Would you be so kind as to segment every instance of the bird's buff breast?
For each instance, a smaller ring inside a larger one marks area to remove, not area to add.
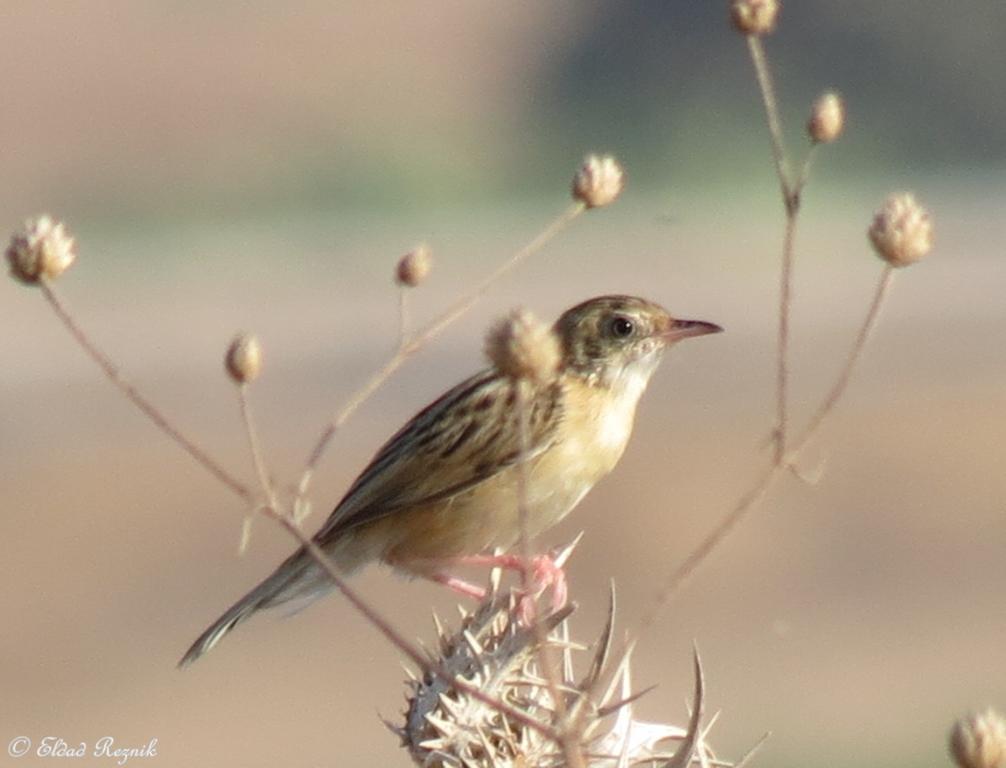
[[[497,547],[508,548],[518,543],[520,532],[518,501],[519,467],[514,466],[467,491],[445,500],[400,512],[378,521],[356,533],[378,558],[406,571],[422,572],[432,569],[432,561],[479,553]],[[636,400],[620,404],[604,398],[602,392],[586,386],[574,386],[567,391],[563,422],[552,446],[529,462],[527,487],[528,533],[534,537],[556,524],[570,512],[599,479],[612,470],[622,455],[631,432]]]

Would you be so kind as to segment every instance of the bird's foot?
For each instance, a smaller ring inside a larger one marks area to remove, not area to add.
[[[537,598],[547,590],[551,589],[551,605],[553,613],[564,607],[568,600],[568,585],[565,572],[561,566],[556,563],[554,555],[550,554],[532,556],[529,561],[521,563],[521,571],[526,574],[526,586],[522,591],[517,607],[520,623],[525,626],[532,626],[538,615]]]
[[[487,592],[485,588],[478,586],[445,572],[436,572],[430,576],[432,581],[443,585],[461,595],[480,601],[485,599]]]
[[[517,607],[517,613],[523,626],[530,626],[538,615],[537,600],[546,590],[551,590],[551,602],[553,611],[563,608],[568,600],[568,585],[565,572],[555,553],[551,553],[532,556],[527,560],[515,554],[477,555],[459,558],[457,562],[466,565],[486,566],[519,572],[524,577],[525,586],[521,589]]]
[[[568,600],[568,584],[563,565],[565,559],[561,554],[551,553],[533,556],[526,560],[517,554],[471,555],[451,559],[450,565],[461,566],[485,566],[518,572],[524,577],[525,585],[520,591],[517,607],[518,616],[523,626],[530,626],[538,615],[537,600],[547,590],[551,591],[552,612],[563,608]],[[485,599],[486,590],[463,580],[444,571],[436,571],[429,577],[434,581],[444,585],[458,593],[479,600]]]

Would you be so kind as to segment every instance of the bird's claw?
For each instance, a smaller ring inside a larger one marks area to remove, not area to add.
[[[452,559],[449,564],[467,566],[485,566],[519,572],[523,575],[524,584],[518,591],[518,600],[516,608],[518,619],[523,626],[531,626],[538,615],[537,601],[547,590],[551,591],[551,612],[561,610],[568,603],[568,584],[564,568],[565,563],[580,537],[573,542],[565,547],[526,559],[515,554],[501,554],[464,556]],[[438,570],[431,573],[428,577],[460,594],[477,599],[484,599],[486,591],[460,579],[446,571]],[[442,560],[439,565],[446,565]]]
[[[557,563],[553,553],[531,557],[529,561],[521,563],[521,569],[525,575],[526,585],[517,604],[517,614],[522,625],[531,626],[538,616],[537,600],[547,590],[551,590],[551,607],[553,612],[562,609],[568,601],[568,586],[565,570]]]

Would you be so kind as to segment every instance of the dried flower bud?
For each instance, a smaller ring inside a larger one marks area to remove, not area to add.
[[[526,379],[538,384],[547,383],[555,377],[561,358],[559,342],[554,331],[526,310],[518,308],[492,326],[487,334],[485,348],[486,355],[499,371],[515,380]]]
[[[588,155],[574,177],[572,187],[572,194],[575,199],[581,201],[590,209],[611,204],[622,192],[625,180],[623,170],[615,158],[609,155],[602,156]]]
[[[737,30],[746,35],[762,36],[770,33],[774,30],[780,9],[780,0],[731,0],[730,7],[730,18]]]
[[[76,256],[74,239],[66,234],[64,223],[54,221],[49,215],[42,215],[37,218],[25,220],[24,231],[14,234],[6,251],[6,255],[12,276],[27,284],[36,284],[41,278],[53,279],[62,274],[73,262]]]
[[[884,205],[875,215],[873,222],[868,231],[869,237],[878,255],[891,266],[904,267],[916,262],[928,254],[932,247],[932,226],[928,212],[918,204],[911,193],[893,194],[885,201]]]
[[[420,245],[402,257],[399,261],[396,268],[396,280],[401,286],[415,287],[422,283],[428,275],[432,267],[432,258],[429,248],[424,245]]]
[[[261,346],[256,336],[242,333],[235,337],[228,348],[225,359],[225,365],[228,375],[236,382],[240,384],[250,383],[256,379],[260,374],[262,366],[262,355]]]
[[[841,135],[844,127],[845,117],[844,103],[837,93],[829,91],[822,94],[813,104],[810,117],[807,124],[807,130],[810,137],[815,143],[832,143]]]
[[[951,730],[949,741],[951,755],[960,768],[1006,768],[1006,720],[989,708],[985,713],[969,715],[957,721]]]

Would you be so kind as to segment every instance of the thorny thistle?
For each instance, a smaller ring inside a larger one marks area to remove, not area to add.
[[[564,707],[558,708],[540,665],[542,656],[533,631],[516,620],[516,596],[498,591],[498,573],[491,581],[490,595],[473,613],[462,610],[459,628],[449,631],[435,615],[437,646],[434,663],[493,698],[558,732],[577,724],[577,739],[585,764],[591,768],[627,768],[641,765],[664,766],[711,765],[716,759],[703,741],[701,668],[696,655],[696,688],[689,728],[640,721],[634,718],[629,656],[613,670],[608,669],[614,618],[613,598],[606,625],[587,671],[578,677],[574,670],[577,659],[587,648],[569,640],[567,617],[575,609],[570,606],[543,620],[547,647],[561,656],[560,694],[565,698]],[[440,679],[427,676],[420,679],[410,674],[404,726],[387,724],[400,738],[417,765],[439,768],[558,768],[567,764],[559,741],[541,730],[514,721],[490,705],[458,691]],[[557,712],[567,712],[564,722]]]

